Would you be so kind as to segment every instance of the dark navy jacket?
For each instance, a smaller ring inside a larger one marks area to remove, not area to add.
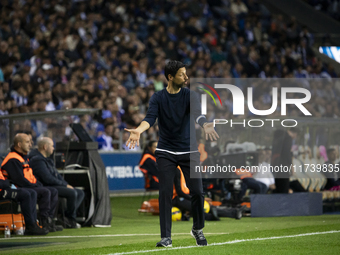
[[[10,158],[1,168],[6,171],[8,175],[7,177],[10,181],[12,183],[18,187],[24,187],[28,188],[33,187],[41,187],[42,185],[39,181],[37,177],[37,181],[36,183],[32,183],[28,180],[25,178],[23,170],[23,165],[19,160],[15,158]],[[28,157],[27,155],[24,155],[18,152],[12,147],[10,152],[15,152],[20,156],[26,161],[27,161]]]
[[[37,150],[39,149],[35,149],[30,152],[28,156],[30,161],[29,160],[30,167],[31,167],[36,178],[45,186],[65,186],[66,188],[67,184],[68,184],[58,172],[54,166],[54,163],[52,158],[46,158]]]
[[[158,119],[159,133],[159,139],[157,149],[173,152],[184,152],[197,151],[195,123],[196,121],[201,127],[207,121],[205,116],[201,115],[201,110],[199,100],[197,93],[186,88],[182,88],[178,94],[169,94],[166,89],[154,93],[149,102],[149,107],[144,121],[149,123],[150,127],[154,125],[156,119]]]

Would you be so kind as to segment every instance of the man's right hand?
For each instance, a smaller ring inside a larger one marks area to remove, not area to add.
[[[206,135],[206,140],[210,139],[210,141],[216,141],[219,137],[219,136],[215,130],[215,129],[212,122],[208,123],[208,122],[203,125],[203,128]]]
[[[67,183],[67,188],[74,189],[74,187],[68,184]]]
[[[139,146],[140,132],[136,129],[127,129],[125,128],[124,130],[130,133],[129,139],[127,140],[126,145],[130,149],[134,149],[137,143],[137,147]]]

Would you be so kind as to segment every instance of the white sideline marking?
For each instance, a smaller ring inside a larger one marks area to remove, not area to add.
[[[18,237],[14,237],[10,239],[12,240],[16,240],[35,239],[52,239],[71,238],[84,238],[103,237],[120,237],[139,236],[158,236],[161,234],[157,233],[159,234],[115,234],[101,235],[97,235],[77,236],[32,236]],[[230,233],[205,233],[205,235],[225,235]],[[173,236],[178,235],[190,235],[190,233],[174,233],[172,234]],[[0,237],[0,241],[7,240],[9,239],[1,238]]]
[[[243,242],[256,241],[269,240],[278,239],[289,238],[305,236],[318,235],[325,234],[340,233],[340,230],[335,230],[331,231],[321,232],[307,233],[294,235],[280,236],[261,238],[248,239],[244,239],[229,241],[220,243],[216,243],[208,244],[208,246],[218,246]],[[200,246],[186,246],[182,247],[166,248],[161,248],[149,250],[144,250],[128,252],[117,253],[109,254],[107,255],[119,255],[132,254],[143,253],[158,252],[174,250],[187,249],[193,248],[197,248]]]

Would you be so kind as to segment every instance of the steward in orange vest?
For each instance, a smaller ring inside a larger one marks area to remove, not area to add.
[[[12,183],[18,187],[41,187],[42,185],[35,177],[32,170],[29,165],[27,155],[22,154],[18,152],[13,148],[12,148],[11,152],[7,155],[1,165],[1,170],[5,178],[10,179]]]
[[[144,150],[139,165],[140,170],[143,172],[145,180],[145,189],[154,189],[158,190],[159,188],[158,171],[158,167],[156,161],[156,159],[154,153],[157,146],[157,142],[155,141],[150,141]]]
[[[15,189],[10,188],[10,182],[3,175],[1,170],[0,172],[0,200],[9,199],[14,200],[12,201],[20,202],[21,210],[24,217],[26,229],[25,230],[25,235],[47,235],[48,231],[37,226],[36,221],[36,208],[37,196],[35,191],[23,188]]]
[[[2,189],[8,189],[10,188],[10,184],[8,180],[7,181],[0,170],[0,199],[1,197],[2,192],[1,194]]]

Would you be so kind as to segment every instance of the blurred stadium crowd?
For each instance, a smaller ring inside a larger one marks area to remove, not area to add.
[[[105,141],[108,137],[118,139],[119,131],[126,127],[135,127],[141,122],[147,109],[149,100],[153,93],[164,88],[166,81],[162,71],[167,59],[182,60],[187,66],[188,77],[206,78],[271,78],[337,78],[333,66],[324,63],[313,54],[313,36],[306,27],[301,26],[294,17],[287,19],[280,15],[273,15],[257,0],[208,0],[190,1],[164,0],[121,1],[97,0],[82,1],[52,0],[5,0],[0,3],[0,115],[77,108],[100,108],[100,113],[92,117],[84,116],[79,120],[90,134],[99,141]],[[340,84],[324,84],[316,80],[306,85],[312,93],[314,99],[308,106],[314,117],[340,117],[339,105],[340,91]],[[271,103],[270,98],[258,96],[256,106],[260,109]],[[147,140],[155,139],[157,126],[148,130]],[[225,96],[224,100],[230,100],[230,94]],[[123,142],[127,138],[127,134],[123,134]],[[268,96],[270,87],[266,87]]]
[[[340,21],[340,4],[339,0],[303,0],[306,2],[310,5],[316,10],[323,12],[335,19],[339,21]]]

